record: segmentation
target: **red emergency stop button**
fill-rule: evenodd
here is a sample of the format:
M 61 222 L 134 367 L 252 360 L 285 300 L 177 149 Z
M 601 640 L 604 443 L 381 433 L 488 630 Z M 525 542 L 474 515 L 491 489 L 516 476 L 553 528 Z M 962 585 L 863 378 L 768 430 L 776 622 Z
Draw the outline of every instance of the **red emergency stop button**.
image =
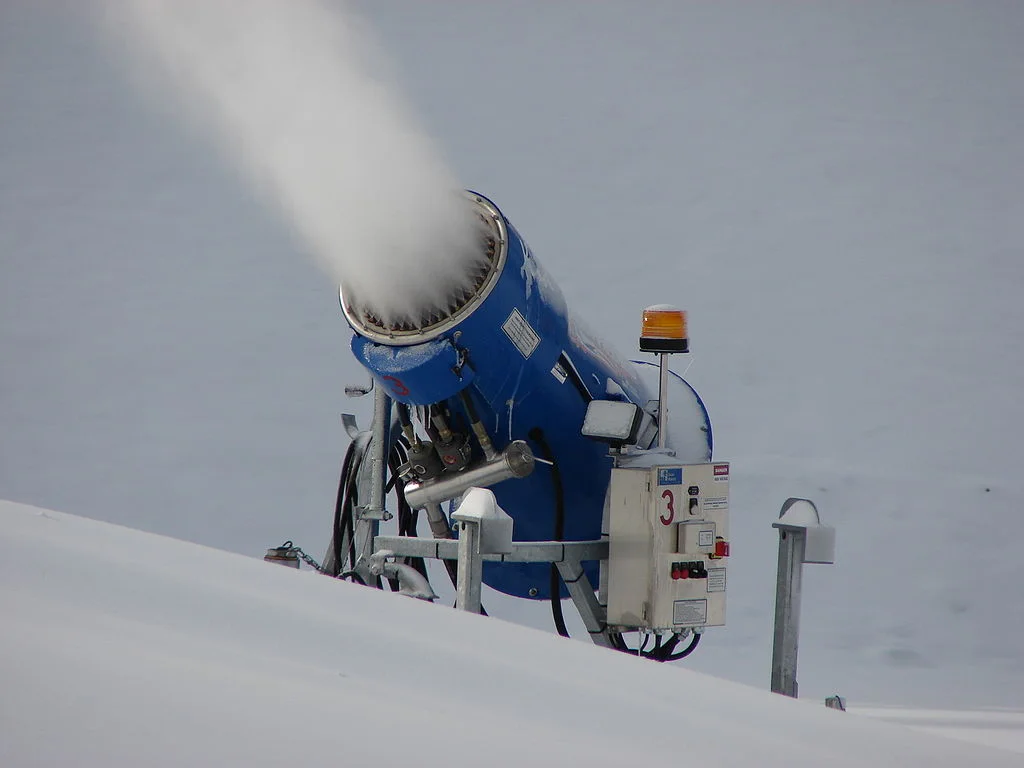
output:
M 724 558 L 730 556 L 730 543 L 721 537 L 717 537 L 715 543 L 714 558 Z

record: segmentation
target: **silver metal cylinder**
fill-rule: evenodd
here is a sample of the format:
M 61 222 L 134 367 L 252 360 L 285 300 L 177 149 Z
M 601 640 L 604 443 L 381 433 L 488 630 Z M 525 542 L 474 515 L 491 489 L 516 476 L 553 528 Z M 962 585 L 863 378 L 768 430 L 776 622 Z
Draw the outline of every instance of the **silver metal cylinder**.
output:
M 412 508 L 421 508 L 458 497 L 471 487 L 488 487 L 504 480 L 516 477 L 520 478 L 528 476 L 534 469 L 534 455 L 526 442 L 517 440 L 509 444 L 499 456 L 492 460 L 450 476 L 445 476 L 419 484 L 408 484 L 405 489 L 405 498 Z

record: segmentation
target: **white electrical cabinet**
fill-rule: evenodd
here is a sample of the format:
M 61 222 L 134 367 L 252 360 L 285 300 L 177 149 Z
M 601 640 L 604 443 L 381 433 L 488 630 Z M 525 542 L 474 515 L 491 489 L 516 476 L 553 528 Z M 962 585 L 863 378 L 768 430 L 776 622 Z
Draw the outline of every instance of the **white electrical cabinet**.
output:
M 610 549 L 608 567 L 608 624 L 620 628 L 667 631 L 725 625 L 726 565 L 729 554 L 728 512 L 729 500 L 729 463 L 722 462 L 696 465 L 666 465 L 644 468 L 613 468 L 609 494 Z

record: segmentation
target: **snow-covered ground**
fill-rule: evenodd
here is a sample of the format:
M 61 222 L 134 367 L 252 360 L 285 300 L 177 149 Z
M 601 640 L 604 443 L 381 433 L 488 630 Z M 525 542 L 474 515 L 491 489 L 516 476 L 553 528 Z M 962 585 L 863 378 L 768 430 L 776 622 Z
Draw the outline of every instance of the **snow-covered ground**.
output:
M 360 4 L 398 66 L 409 97 L 463 183 L 496 199 L 556 278 L 573 308 L 625 353 L 634 347 L 640 308 L 668 300 L 688 308 L 694 351 L 688 377 L 706 399 L 714 423 L 717 455 L 732 461 L 733 539 L 728 627 L 709 634 L 686 666 L 762 688 L 768 684 L 776 542 L 770 523 L 786 496 L 808 496 L 838 531 L 838 563 L 807 568 L 802 620 L 799 686 L 810 700 L 840 692 L 854 706 L 1024 709 L 1024 566 L 1017 553 L 1024 534 L 1020 436 L 1024 430 L 1023 258 L 1024 5 L 1012 2 L 672 2 L 645 6 L 581 3 L 425 3 L 396 1 Z M 342 387 L 367 378 L 351 357 L 335 286 L 319 274 L 288 230 L 155 92 L 141 97 L 79 2 L 7 0 L 0 4 L 0 496 L 252 555 L 289 537 L 315 553 L 325 546 L 344 436 L 337 413 L 354 409 L 366 423 L 368 403 L 343 400 Z M 490 613 L 547 628 L 547 607 L 487 596 Z M 28 674 L 43 656 L 20 667 L 0 662 L 4 675 Z
M 0 639 L 0 763 L 5 766 L 268 765 L 334 762 L 345 765 L 616 765 L 710 758 L 725 765 L 793 766 L 866 766 L 1019 765 L 1021 754 L 929 735 L 677 668 L 662 666 L 497 620 L 472 615 L 163 537 L 9 502 L 0 502 L 0 613 L 6 617 Z

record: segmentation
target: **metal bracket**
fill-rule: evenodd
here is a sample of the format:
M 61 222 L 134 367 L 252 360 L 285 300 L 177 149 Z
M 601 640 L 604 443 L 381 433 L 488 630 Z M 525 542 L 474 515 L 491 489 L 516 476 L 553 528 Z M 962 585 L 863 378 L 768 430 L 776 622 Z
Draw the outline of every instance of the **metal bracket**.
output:
M 359 476 L 359 497 L 366 502 L 356 508 L 355 548 L 358 554 L 355 569 L 364 579 L 383 576 L 407 581 L 403 591 L 430 600 L 433 593 L 415 580 L 410 568 L 396 561 L 406 557 L 459 561 L 457 604 L 462 609 L 479 612 L 482 583 L 482 561 L 555 564 L 592 639 L 598 645 L 613 646 L 606 628 L 607 615 L 582 567 L 582 561 L 607 561 L 610 547 L 607 540 L 572 542 L 550 541 L 509 543 L 498 547 L 490 546 L 491 534 L 481 530 L 480 521 L 456 519 L 460 528 L 460 539 L 380 536 L 378 523 L 394 516 L 384 508 L 384 489 L 386 457 L 390 425 L 391 399 L 383 388 L 375 387 L 372 428 L 368 431 L 360 431 L 354 415 L 342 414 L 342 423 L 350 439 L 367 441 L 368 472 Z M 508 476 L 528 475 L 533 466 L 532 452 L 523 444 L 514 443 L 523 454 L 519 462 L 510 461 L 507 450 L 490 463 L 509 464 Z M 435 535 L 448 534 L 447 523 L 432 496 L 413 506 L 422 506 L 439 519 L 431 521 Z M 487 484 L 488 477 L 474 478 L 473 487 Z M 484 468 L 493 471 L 488 463 Z
M 360 430 L 357 424 L 356 416 L 352 414 L 343 413 L 341 417 L 343 427 L 351 440 L 355 440 L 360 435 Z
M 374 390 L 374 381 L 372 377 L 371 378 L 368 386 L 350 385 L 345 386 L 344 392 L 347 397 L 354 398 L 362 397 Z

